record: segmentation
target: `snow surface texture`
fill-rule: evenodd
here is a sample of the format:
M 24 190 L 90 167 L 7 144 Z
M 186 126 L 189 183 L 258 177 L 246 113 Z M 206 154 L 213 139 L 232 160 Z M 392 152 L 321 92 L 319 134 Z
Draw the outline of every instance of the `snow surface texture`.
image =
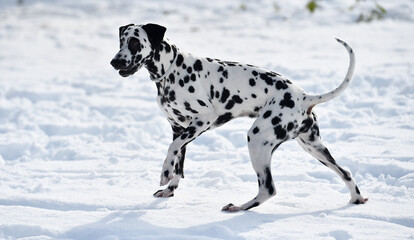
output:
M 414 239 L 414 46 L 414 2 L 405 0 L 380 1 L 388 11 L 384 19 L 367 23 L 354 23 L 362 11 L 369 12 L 374 2 L 368 1 L 352 11 L 348 9 L 355 1 L 318 1 L 321 6 L 312 15 L 304 9 L 305 0 L 285 1 L 114 1 L 110 0 L 56 1 L 25 0 L 21 7 L 14 1 L 0 0 L 0 238 L 9 239 L 321 239 Z M 366 205 L 348 205 L 349 193 L 342 181 L 332 172 L 302 150 L 295 141 L 286 142 L 274 153 L 272 169 L 278 195 L 259 207 L 246 212 L 231 214 L 220 212 L 221 207 L 231 202 L 239 204 L 251 199 L 257 192 L 257 181 L 248 156 L 246 134 L 253 120 L 246 118 L 237 119 L 218 129 L 204 134 L 188 146 L 184 178 L 172 199 L 156 199 L 151 194 L 158 190 L 160 170 L 172 136 L 169 125 L 156 105 L 156 90 L 145 69 L 124 80 L 109 64 L 118 47 L 118 27 L 125 24 L 154 22 L 167 26 L 167 37 L 181 49 L 196 55 L 254 64 L 283 74 L 310 93 L 324 93 L 339 85 L 347 71 L 348 57 L 344 49 L 334 39 L 334 35 L 346 41 L 355 49 L 357 64 L 353 81 L 341 96 L 316 108 L 320 121 L 322 137 L 339 163 L 352 172 L 364 196 L 370 199 Z

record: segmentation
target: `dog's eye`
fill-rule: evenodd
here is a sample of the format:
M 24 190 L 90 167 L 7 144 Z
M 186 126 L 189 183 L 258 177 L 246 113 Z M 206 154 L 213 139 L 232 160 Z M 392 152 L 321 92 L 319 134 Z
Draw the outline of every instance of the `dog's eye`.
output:
M 141 51 L 141 46 L 140 41 L 136 38 L 132 38 L 129 40 L 128 47 L 129 50 L 133 55 L 137 53 L 137 51 Z

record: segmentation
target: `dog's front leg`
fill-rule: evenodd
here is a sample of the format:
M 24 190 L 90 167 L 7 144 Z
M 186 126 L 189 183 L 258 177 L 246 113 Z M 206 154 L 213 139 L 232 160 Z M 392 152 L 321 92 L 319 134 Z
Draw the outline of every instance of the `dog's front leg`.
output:
M 160 185 L 163 186 L 169 183 L 174 177 L 174 169 L 177 163 L 176 164 L 177 155 L 182 153 L 182 149 L 189 143 L 204 132 L 204 131 L 208 130 L 217 118 L 217 114 L 213 113 L 199 115 L 192 120 L 189 125 L 170 145 L 167 154 L 167 156 L 164 162 L 161 174 L 161 178 Z
M 184 178 L 183 167 L 185 155 L 186 148 L 184 145 L 181 150 L 181 154 L 178 154 L 175 161 L 175 166 L 172 180 L 170 181 L 168 185 L 165 189 L 159 190 L 155 193 L 154 194 L 155 197 L 161 197 L 163 198 L 170 197 L 174 196 L 174 191 L 178 188 L 179 182 L 181 178 Z
M 174 196 L 174 192 L 178 185 L 181 178 L 184 178 L 184 173 L 183 171 L 185 155 L 186 150 L 186 146 L 183 146 L 180 153 L 176 155 L 175 164 L 175 168 L 173 176 L 173 178 L 169 183 L 167 188 L 160 190 L 159 190 L 155 193 L 154 194 L 155 197 L 170 197 Z M 174 140 L 181 136 L 185 129 L 179 125 L 173 122 L 170 122 L 172 127 L 173 133 L 173 140 Z

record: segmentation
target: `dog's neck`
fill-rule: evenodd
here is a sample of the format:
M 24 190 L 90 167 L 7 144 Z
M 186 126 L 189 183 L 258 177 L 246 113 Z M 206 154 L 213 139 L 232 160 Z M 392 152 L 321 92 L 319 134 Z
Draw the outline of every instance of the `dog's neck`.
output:
M 158 82 L 164 81 L 166 77 L 168 77 L 166 73 L 171 66 L 175 61 L 178 54 L 178 50 L 177 47 L 169 43 L 168 41 L 164 40 L 161 44 L 159 49 L 154 50 L 151 54 L 153 55 L 147 61 L 145 66 L 150 74 L 151 80 Z

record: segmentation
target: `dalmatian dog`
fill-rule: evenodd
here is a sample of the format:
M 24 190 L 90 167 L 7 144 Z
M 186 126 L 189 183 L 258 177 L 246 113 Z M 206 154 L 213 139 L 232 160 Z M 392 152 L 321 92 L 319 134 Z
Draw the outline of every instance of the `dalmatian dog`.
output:
M 368 199 L 362 196 L 350 172 L 339 166 L 321 140 L 316 114 L 313 109 L 315 105 L 325 102 L 339 95 L 349 84 L 354 70 L 355 62 L 354 52 L 348 44 L 338 39 L 336 40 L 345 47 L 350 57 L 350 64 L 344 80 L 334 91 L 319 95 L 309 95 L 289 80 L 277 73 L 250 65 L 209 58 L 197 57 L 181 51 L 164 37 L 167 28 L 152 23 L 143 25 L 130 24 L 119 28 L 120 50 L 111 61 L 111 65 L 124 77 L 130 76 L 144 66 L 148 71 L 151 79 L 155 84 L 158 92 L 157 102 L 171 125 L 173 133 L 173 140 L 168 149 L 167 155 L 162 168 L 160 186 L 168 185 L 165 189 L 157 191 L 153 196 L 160 197 L 171 197 L 184 175 L 183 169 L 186 150 L 186 145 L 206 131 L 220 126 L 235 118 L 245 116 L 256 118 L 247 135 L 248 149 L 252 164 L 258 179 L 258 195 L 251 200 L 241 205 L 227 204 L 221 211 L 233 212 L 250 209 L 258 206 L 276 194 L 271 172 L 271 160 L 273 152 L 284 142 L 291 139 L 296 139 L 300 146 L 323 164 L 337 173 L 349 189 L 351 196 L 350 202 L 354 204 L 364 204 Z

